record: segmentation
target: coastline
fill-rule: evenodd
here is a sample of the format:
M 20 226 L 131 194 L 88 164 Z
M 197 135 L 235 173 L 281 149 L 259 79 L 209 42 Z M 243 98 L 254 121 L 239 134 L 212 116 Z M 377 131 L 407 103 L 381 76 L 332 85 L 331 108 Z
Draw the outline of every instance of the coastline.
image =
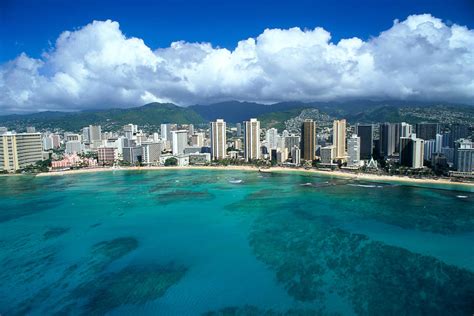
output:
M 410 184 L 442 185 L 461 186 L 474 188 L 474 183 L 464 182 L 453 182 L 446 179 L 417 179 L 404 176 L 394 176 L 360 173 L 356 174 L 342 171 L 327 171 L 311 169 L 295 168 L 273 167 L 266 169 L 262 169 L 252 166 L 179 166 L 159 167 L 125 167 L 115 168 L 109 167 L 72 170 L 41 173 L 35 175 L 40 177 L 47 176 L 60 176 L 78 174 L 102 172 L 120 171 L 165 170 L 229 170 L 250 171 L 273 172 L 288 172 L 312 174 L 356 180 L 391 183 Z

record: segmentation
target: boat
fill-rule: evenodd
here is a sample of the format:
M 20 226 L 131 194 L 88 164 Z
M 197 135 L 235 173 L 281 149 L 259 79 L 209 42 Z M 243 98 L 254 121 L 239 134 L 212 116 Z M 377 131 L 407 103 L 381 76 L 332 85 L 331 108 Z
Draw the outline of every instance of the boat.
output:
M 239 179 L 233 179 L 229 180 L 229 183 L 235 184 L 239 184 L 243 182 L 243 180 Z

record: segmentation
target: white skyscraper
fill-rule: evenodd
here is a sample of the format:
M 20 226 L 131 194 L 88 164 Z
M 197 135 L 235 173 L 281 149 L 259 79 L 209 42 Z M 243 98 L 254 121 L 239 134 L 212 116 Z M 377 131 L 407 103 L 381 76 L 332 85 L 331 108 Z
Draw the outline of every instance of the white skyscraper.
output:
M 23 168 L 29 165 L 33 165 L 38 161 L 43 160 L 42 151 L 42 141 L 40 133 L 21 133 L 19 134 L 6 132 L 0 136 L 0 170 L 4 170 L 10 172 Z
M 172 149 L 173 155 L 179 155 L 184 153 L 184 150 L 188 143 L 187 139 L 188 135 L 188 131 L 186 130 L 179 130 L 177 131 L 173 131 L 172 134 Z
M 320 149 L 321 157 L 321 163 L 326 164 L 332 164 L 334 159 L 336 158 L 336 147 L 333 145 L 329 146 L 323 147 Z
M 425 140 L 424 143 L 424 160 L 431 160 L 432 154 L 435 153 L 436 145 L 436 140 Z
M 244 152 L 245 160 L 247 161 L 260 159 L 261 154 L 260 143 L 260 123 L 257 119 L 253 118 L 248 121 L 244 121 L 245 137 L 245 148 Z
M 136 135 L 138 132 L 138 126 L 133 124 L 128 124 L 123 126 L 125 137 L 131 140 L 135 140 L 136 139 Z
M 54 147 L 53 145 L 53 141 L 52 137 L 48 136 L 44 137 L 43 137 L 42 141 L 43 145 L 43 150 L 47 151 L 48 150 L 52 149 Z
M 454 167 L 457 171 L 462 172 L 474 172 L 474 142 L 467 139 L 460 139 L 455 142 L 454 157 Z
M 360 164 L 360 137 L 359 137 L 355 134 L 354 134 L 347 140 L 348 156 L 348 163 L 347 161 L 348 166 L 359 166 Z
M 399 137 L 410 137 L 412 133 L 412 125 L 408 124 L 409 123 L 402 122 L 400 125 Z
M 161 133 L 161 138 L 170 142 L 172 141 L 171 132 L 171 124 L 161 124 L 161 129 L 160 127 Z
M 90 141 L 90 131 L 89 127 L 84 127 L 82 130 L 82 140 L 87 143 L 91 142 Z
M 94 126 L 96 125 L 90 125 L 89 128 L 89 140 L 90 142 L 99 141 L 101 140 L 102 133 L 101 132 L 101 127 L 100 125 Z
M 441 153 L 441 149 L 443 144 L 443 135 L 441 134 L 436 134 L 435 151 L 437 153 Z
M 301 151 L 298 146 L 294 146 L 292 149 L 291 154 L 292 159 L 292 163 L 293 163 L 298 166 L 301 165 Z M 286 148 L 285 149 L 286 151 Z
M 276 128 L 271 128 L 266 131 L 266 137 L 265 139 L 269 150 L 276 149 L 277 149 L 279 142 L 280 136 L 279 138 L 278 132 Z
M 211 127 L 210 131 L 211 135 L 211 160 L 217 160 L 222 159 L 226 157 L 226 122 L 222 119 L 218 119 L 214 122 L 211 122 Z

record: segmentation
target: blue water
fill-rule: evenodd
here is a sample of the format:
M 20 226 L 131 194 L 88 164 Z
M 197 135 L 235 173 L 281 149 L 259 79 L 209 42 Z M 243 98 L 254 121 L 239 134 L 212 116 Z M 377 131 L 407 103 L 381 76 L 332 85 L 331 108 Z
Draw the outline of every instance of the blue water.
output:
M 153 315 L 338 315 L 472 315 L 474 311 L 474 191 L 465 186 L 461 191 L 353 181 L 313 175 L 232 171 L 184 170 L 162 170 L 158 171 L 121 171 L 48 177 L 0 177 L 0 315 L 104 315 L 148 314 Z M 231 182 L 241 178 L 241 184 Z

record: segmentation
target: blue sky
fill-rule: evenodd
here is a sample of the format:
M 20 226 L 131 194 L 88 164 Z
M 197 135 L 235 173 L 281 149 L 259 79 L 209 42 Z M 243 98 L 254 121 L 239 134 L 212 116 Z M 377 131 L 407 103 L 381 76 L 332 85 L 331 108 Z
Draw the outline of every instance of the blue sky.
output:
M 229 100 L 250 101 L 269 103 L 285 101 L 400 100 L 409 100 L 473 104 L 474 95 L 474 0 L 456 0 L 278 1 L 207 1 L 85 0 L 78 1 L 42 0 L 0 0 L 0 109 L 4 113 L 24 113 L 46 110 L 75 110 L 139 106 L 151 102 L 172 102 L 179 105 L 204 104 Z
M 166 47 L 173 41 L 182 40 L 193 42 L 209 42 L 220 47 L 233 48 L 239 40 L 259 35 L 265 28 L 287 28 L 296 26 L 311 29 L 319 25 L 332 33 L 332 41 L 355 36 L 365 39 L 391 27 L 393 19 L 405 19 L 408 15 L 429 13 L 443 20 L 474 28 L 474 0 L 423 0 L 313 1 L 266 1 L 212 1 L 208 0 L 198 1 L 170 0 L 162 1 L 140 0 L 80 0 L 76 1 L 56 0 L 1 0 L 0 5 L 0 35 L 1 41 L 0 62 L 12 59 L 22 52 L 26 52 L 29 56 L 36 57 L 49 48 L 62 31 L 76 29 L 96 20 L 110 19 L 119 22 L 123 33 L 127 35 L 142 38 L 150 48 Z

